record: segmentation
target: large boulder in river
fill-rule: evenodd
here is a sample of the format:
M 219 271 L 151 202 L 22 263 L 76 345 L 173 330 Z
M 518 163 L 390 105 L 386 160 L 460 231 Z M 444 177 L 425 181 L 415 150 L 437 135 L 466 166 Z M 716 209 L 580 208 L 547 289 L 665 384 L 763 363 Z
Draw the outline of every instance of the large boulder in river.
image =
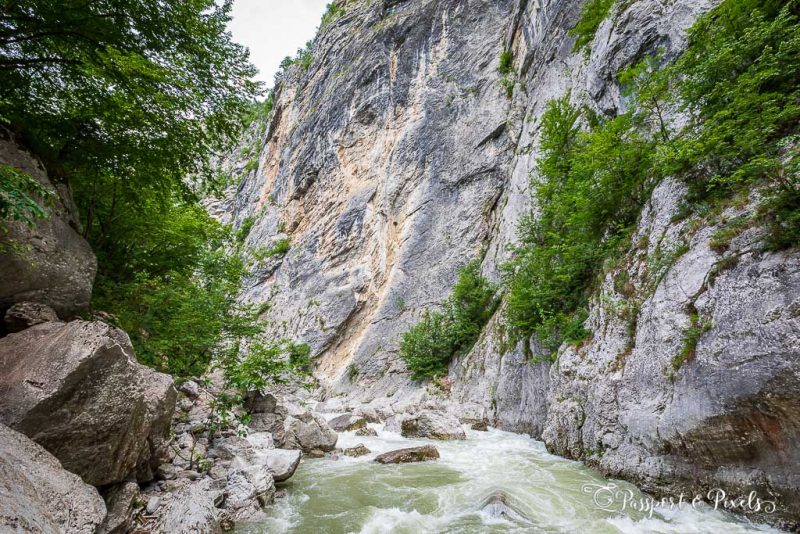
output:
M 367 427 L 367 422 L 366 418 L 352 414 L 346 414 L 335 417 L 328 422 L 329 426 L 336 432 L 356 431 L 356 430 Z
M 438 450 L 429 444 L 428 446 L 408 448 L 392 451 L 378 455 L 375 459 L 375 462 L 383 464 L 392 464 L 420 462 L 438 459 L 440 456 Z
M 171 419 L 177 397 L 170 377 L 137 364 L 128 336 L 122 331 L 101 322 L 74 321 L 69 323 L 44 323 L 0 339 L 0 359 L 3 363 L 3 372 L 0 376 L 0 421 L 34 440 L 58 458 L 66 469 L 81 476 L 85 482 L 97 486 L 113 484 L 135 475 L 140 481 L 149 480 L 167 452 Z
M 458 419 L 450 415 L 441 412 L 425 411 L 406 419 L 401 422 L 401 435 L 408 437 L 426 438 L 442 440 L 462 440 L 466 439 L 466 435 Z
M 100 527 L 106 515 L 106 509 L 103 501 L 96 489 L 84 483 L 78 476 L 63 469 L 58 460 L 38 445 L 25 436 L 0 424 L 0 532 L 33 532 L 45 534 L 92 534 Z
M 6 165 L 31 177 L 45 188 L 53 193 L 53 202 L 48 207 L 49 217 L 35 221 L 30 227 L 22 222 L 6 222 L 7 232 L 0 233 L 0 318 L 9 307 L 18 302 L 29 301 L 47 304 L 64 318 L 71 317 L 81 311 L 88 309 L 97 266 L 96 259 L 88 243 L 81 235 L 78 213 L 67 184 L 50 181 L 41 163 L 15 143 L 6 129 L 0 127 L 0 165 Z
M 287 417 L 284 424 L 285 438 L 285 447 L 289 449 L 299 449 L 305 452 L 316 450 L 328 452 L 334 450 L 338 437 L 337 433 L 331 429 L 327 422 L 321 415 L 310 412 Z

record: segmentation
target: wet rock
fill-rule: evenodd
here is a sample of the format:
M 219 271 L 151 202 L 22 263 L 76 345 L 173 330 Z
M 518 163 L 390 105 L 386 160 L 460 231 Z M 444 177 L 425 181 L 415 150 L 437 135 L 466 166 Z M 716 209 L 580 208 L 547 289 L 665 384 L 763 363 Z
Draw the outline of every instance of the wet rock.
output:
M 368 427 L 364 427 L 356 431 L 355 434 L 356 436 L 365 437 L 377 437 L 377 431 L 372 428 Z
M 514 499 L 506 493 L 501 491 L 497 491 L 489 496 L 481 503 L 480 510 L 490 517 L 528 526 L 533 524 L 519 508 L 513 503 Z
M 319 449 L 312 449 L 312 450 L 304 452 L 304 455 L 310 458 L 316 459 L 325 457 L 325 452 Z
M 295 417 L 291 416 L 287 417 L 284 428 L 285 434 L 285 447 L 291 449 L 299 449 L 306 452 L 318 449 L 324 452 L 334 450 L 338 437 L 337 433 L 331 429 L 323 417 L 318 414 L 309 412 Z
M 488 431 L 488 423 L 485 421 L 480 421 L 473 423 L 470 428 L 473 430 L 485 432 Z
M 81 476 L 88 484 L 103 486 L 120 482 L 134 474 L 141 482 L 152 479 L 153 473 L 168 453 L 171 418 L 175 407 L 176 393 L 170 377 L 152 370 L 137 363 L 128 336 L 120 330 L 99 322 L 74 321 L 70 323 L 44 323 L 0 339 L 0 358 L 5 364 L 0 378 L 0 421 L 29 436 L 59 459 L 65 468 Z
M 328 421 L 330 428 L 337 432 L 342 432 L 353 431 L 367 427 L 367 420 L 363 417 L 358 416 L 351 414 L 343 414 Z
M 363 406 L 356 408 L 353 412 L 354 415 L 362 417 L 369 423 L 380 423 L 382 420 L 380 415 L 376 409 L 370 406 Z
M 441 440 L 462 440 L 466 439 L 466 435 L 459 421 L 451 415 L 440 412 L 427 411 L 404 420 L 401 424 L 401 434 L 405 437 L 414 437 L 427 438 Z
M 107 510 L 107 516 L 100 530 L 100 534 L 124 534 L 129 531 L 140 495 L 140 490 L 138 484 L 134 482 L 125 482 L 109 489 L 106 493 L 105 498 Z
M 367 447 L 362 444 L 358 444 L 355 446 L 350 448 L 342 449 L 341 453 L 347 456 L 354 457 L 358 457 L 370 454 L 371 452 Z
M 55 311 L 50 307 L 44 304 L 29 302 L 19 302 L 10 307 L 6 312 L 4 318 L 6 331 L 10 333 L 20 332 L 35 325 L 47 322 L 58 322 L 59 319 Z
M 406 419 L 411 417 L 406 414 L 394 414 L 386 419 L 384 423 L 384 430 L 388 432 L 401 433 L 401 428 L 402 424 Z
M 384 453 L 375 458 L 375 462 L 383 464 L 393 464 L 406 463 L 421 462 L 438 459 L 440 456 L 438 451 L 435 447 L 428 445 L 428 446 L 408 448 Z
M 57 459 L 27 437 L 0 424 L 0 532 L 39 532 L 47 534 L 73 533 L 78 534 L 94 534 L 101 526 L 106 515 L 106 507 L 96 489 L 86 484 L 76 475 L 64 470 Z
M 281 482 L 290 478 L 296 470 L 299 464 L 302 454 L 300 450 L 271 449 L 264 449 L 250 448 L 241 452 L 232 462 L 232 467 L 239 468 L 251 465 L 261 465 L 266 466 L 276 482 Z

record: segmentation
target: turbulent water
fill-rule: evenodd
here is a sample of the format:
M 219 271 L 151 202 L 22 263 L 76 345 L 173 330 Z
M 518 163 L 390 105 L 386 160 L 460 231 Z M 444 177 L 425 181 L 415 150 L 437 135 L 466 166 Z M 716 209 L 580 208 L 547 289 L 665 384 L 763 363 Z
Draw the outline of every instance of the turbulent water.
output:
M 620 498 L 605 503 L 606 491 L 595 494 L 596 488 L 613 483 L 623 492 L 630 490 L 637 501 L 644 496 L 627 483 L 606 480 L 579 463 L 562 459 L 547 453 L 542 444 L 524 436 L 495 430 L 487 432 L 467 431 L 467 441 L 435 442 L 428 440 L 410 440 L 393 433 L 381 431 L 379 425 L 370 425 L 378 431 L 378 437 L 359 437 L 350 432 L 340 434 L 338 447 L 348 448 L 362 442 L 373 454 L 359 458 L 305 460 L 284 487 L 289 493 L 271 508 L 269 521 L 239 529 L 240 533 L 306 533 L 310 534 L 367 533 L 417 534 L 425 533 L 713 533 L 778 532 L 704 505 L 699 511 L 688 505 L 656 508 L 654 512 L 633 509 Z M 383 466 L 372 461 L 381 452 L 432 443 L 440 450 L 441 459 L 435 462 Z M 608 512 L 599 508 L 601 504 L 610 504 Z

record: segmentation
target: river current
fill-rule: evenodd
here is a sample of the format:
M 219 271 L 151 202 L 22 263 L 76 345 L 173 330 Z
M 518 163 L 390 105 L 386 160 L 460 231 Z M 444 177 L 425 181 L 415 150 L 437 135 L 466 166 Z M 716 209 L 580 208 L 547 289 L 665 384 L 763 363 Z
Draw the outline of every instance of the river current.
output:
M 381 425 L 369 425 L 378 432 L 378 437 L 360 437 L 351 432 L 340 433 L 338 447 L 347 448 L 362 443 L 373 453 L 357 458 L 304 459 L 294 476 L 280 487 L 288 492 L 269 509 L 270 518 L 262 523 L 240 527 L 237 532 L 251 534 L 273 533 L 316 534 L 386 534 L 582 533 L 592 534 L 643 533 L 707 534 L 766 532 L 780 532 L 766 526 L 751 524 L 744 518 L 704 505 L 693 507 L 687 502 L 673 506 L 656 506 L 652 512 L 647 507 L 647 497 L 630 484 L 605 479 L 582 464 L 549 454 L 542 443 L 525 436 L 492 429 L 486 432 L 468 430 L 466 441 L 438 441 L 402 438 L 399 434 L 383 431 Z M 442 458 L 432 462 L 398 465 L 379 465 L 372 460 L 380 452 L 433 443 L 438 449 Z M 616 484 L 616 491 L 607 490 L 609 484 Z

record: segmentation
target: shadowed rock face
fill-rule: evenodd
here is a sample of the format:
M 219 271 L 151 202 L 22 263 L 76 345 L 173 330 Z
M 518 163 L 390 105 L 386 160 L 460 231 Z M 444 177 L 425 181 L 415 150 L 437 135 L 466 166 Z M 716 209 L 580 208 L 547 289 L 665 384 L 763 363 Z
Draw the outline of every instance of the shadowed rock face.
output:
M 75 321 L 70 323 L 44 323 L 0 340 L 0 361 L 4 364 L 0 379 L 0 421 L 29 437 L 57 457 L 65 468 L 81 476 L 88 484 L 102 486 L 122 481 L 132 475 L 143 481 L 149 480 L 167 450 L 171 417 L 174 410 L 176 395 L 171 378 L 137 364 L 127 334 L 100 322 Z
M 263 266 L 249 283 L 246 298 L 273 304 L 263 318 L 277 334 L 312 343 L 325 398 L 343 396 L 340 405 L 368 401 L 396 432 L 403 420 L 423 409 L 448 409 L 465 420 L 486 420 L 499 428 L 527 433 L 544 440 L 550 451 L 590 463 L 608 474 L 631 480 L 656 493 L 720 487 L 735 495 L 757 488 L 767 499 L 772 491 L 781 502 L 778 515 L 794 523 L 800 518 L 798 442 L 800 395 L 800 278 L 798 252 L 769 253 L 759 249 L 760 228 L 749 228 L 721 255 L 708 245 L 718 223 L 677 220 L 686 189 L 673 179 L 659 184 L 642 213 L 631 249 L 606 276 L 594 296 L 587 326 L 595 335 L 579 348 L 563 346 L 554 365 L 529 358 L 540 354 L 534 342 L 508 347 L 502 307 L 485 329 L 473 350 L 451 362 L 451 391 L 434 393 L 409 381 L 397 353 L 400 336 L 427 309 L 435 309 L 449 294 L 459 267 L 486 249 L 481 271 L 495 281 L 515 242 L 520 218 L 536 210 L 531 201 L 531 178 L 536 176 L 541 118 L 548 101 L 570 93 L 573 102 L 610 117 L 626 108 L 617 77 L 619 70 L 660 49 L 669 61 L 685 49 L 687 28 L 717 3 L 713 0 L 640 0 L 617 4 L 586 51 L 574 52 L 569 30 L 576 24 L 583 2 L 576 0 L 474 2 L 424 1 L 359 3 L 322 31 L 313 48 L 314 60 L 308 72 L 296 67 L 280 85 L 265 137 L 251 131 L 260 165 L 228 200 L 216 206 L 227 220 L 256 219 L 247 247 L 265 247 L 290 236 L 293 248 L 279 261 Z M 498 59 L 503 48 L 513 51 L 516 82 L 511 100 L 499 84 Z M 708 326 L 685 362 L 676 362 L 695 312 Z M 756 194 L 745 205 L 722 214 L 724 219 L 755 213 Z M 631 284 L 624 294 L 616 290 L 613 277 L 624 274 Z M 228 166 L 240 169 L 245 162 L 230 160 Z
M 97 266 L 95 257 L 89 245 L 81 235 L 77 209 L 74 204 L 69 188 L 62 184 L 54 184 L 48 177 L 41 163 L 19 147 L 10 137 L 5 129 L 0 128 L 0 165 L 8 165 L 29 175 L 46 188 L 55 193 L 55 201 L 48 208 L 50 214 L 48 218 L 36 221 L 33 227 L 18 222 L 6 223 L 9 231 L 0 233 L 0 317 L 14 303 L 27 301 L 46 304 L 51 307 L 63 318 L 73 318 L 77 313 L 88 309 Z
M 106 509 L 102 499 L 96 489 L 84 483 L 78 476 L 63 469 L 57 459 L 25 436 L 0 424 L 0 532 L 37 532 L 45 534 L 60 534 L 66 532 L 78 534 L 94 534 L 106 518 Z

